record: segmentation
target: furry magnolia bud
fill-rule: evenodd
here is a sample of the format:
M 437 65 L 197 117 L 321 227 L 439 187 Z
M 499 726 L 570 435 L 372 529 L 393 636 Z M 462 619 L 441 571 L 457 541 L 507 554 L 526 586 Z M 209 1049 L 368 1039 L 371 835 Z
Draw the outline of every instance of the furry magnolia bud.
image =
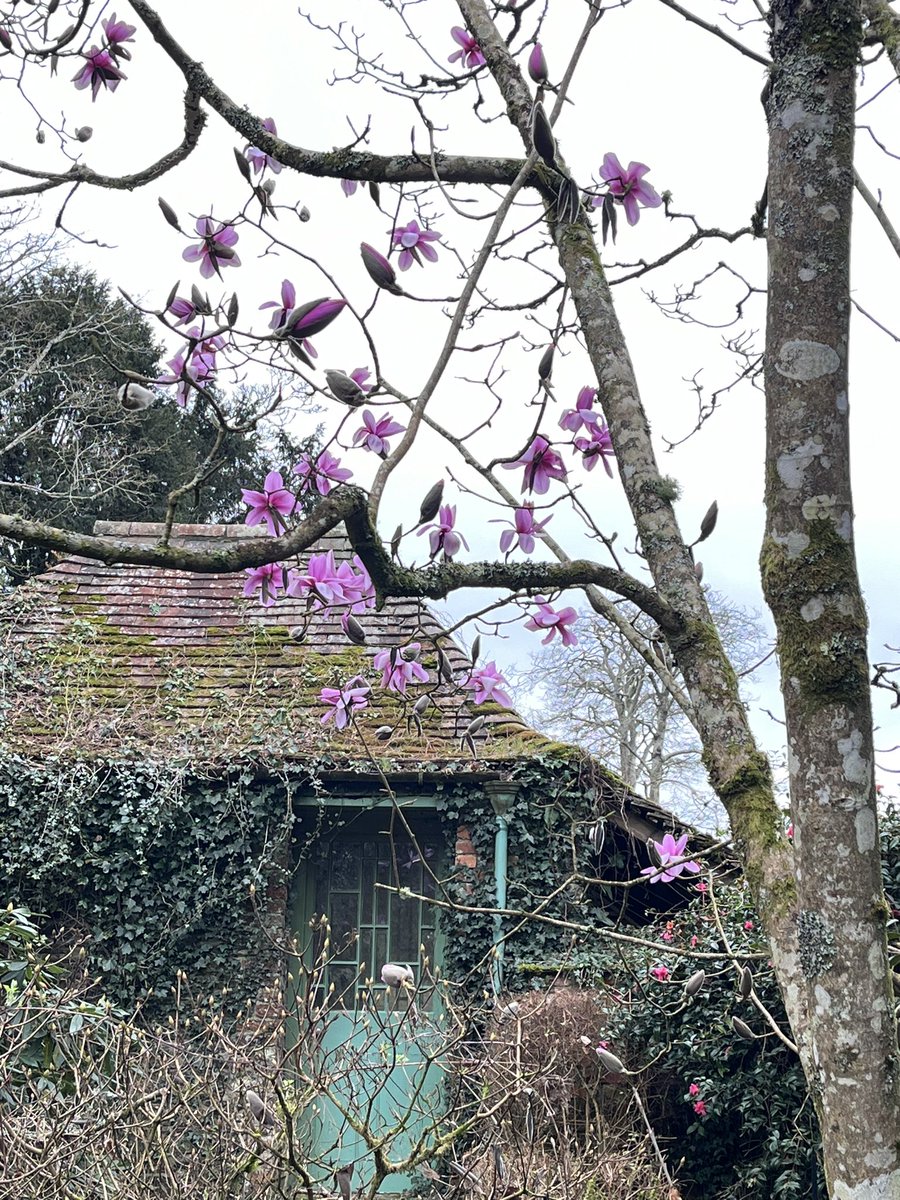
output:
M 731 1024 L 734 1031 L 741 1037 L 748 1040 L 755 1040 L 755 1035 L 749 1026 L 737 1016 L 733 1016 L 731 1020 Z
M 348 614 L 344 623 L 344 628 L 349 640 L 356 645 L 363 645 L 366 641 L 366 633 L 359 621 L 352 614 Z
M 694 973 L 686 982 L 684 988 L 685 996 L 692 997 L 698 994 L 704 985 L 706 977 L 705 971 L 701 969 Z
M 753 987 L 753 977 L 751 969 L 747 966 L 744 966 L 741 971 L 739 983 L 739 994 L 744 1001 L 750 997 Z
M 366 402 L 366 394 L 357 382 L 340 370 L 326 370 L 325 376 L 329 389 L 334 397 L 341 402 L 352 408 L 358 408 Z
M 155 398 L 154 393 L 134 382 L 130 381 L 118 388 L 117 395 L 118 401 L 123 409 L 128 412 L 135 412 L 144 410 L 150 407 Z
M 596 1050 L 600 1063 L 605 1067 L 607 1071 L 614 1073 L 624 1073 L 626 1069 L 622 1061 L 613 1053 L 601 1047 Z
M 419 524 L 425 524 L 431 521 L 437 516 L 441 503 L 445 481 L 441 479 L 431 488 L 421 502 L 419 518 Z

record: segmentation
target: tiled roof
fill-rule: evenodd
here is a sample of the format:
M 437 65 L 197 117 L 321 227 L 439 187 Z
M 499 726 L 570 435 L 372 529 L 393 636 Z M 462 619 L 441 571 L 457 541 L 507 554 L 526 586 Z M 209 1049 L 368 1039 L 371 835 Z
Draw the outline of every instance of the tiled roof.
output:
M 479 757 L 523 757 L 531 741 L 542 742 L 516 715 L 491 704 L 473 707 L 465 690 L 436 681 L 433 638 L 442 631 L 436 616 L 420 601 L 390 600 L 383 609 L 358 616 L 368 638 L 365 647 L 351 646 L 335 615 L 308 612 L 305 599 L 282 598 L 270 609 L 242 598 L 243 574 L 198 575 L 156 568 L 112 565 L 70 556 L 0 600 L 0 617 L 5 689 L 4 743 L 13 751 L 161 754 L 221 763 L 248 755 L 273 760 L 328 754 L 350 767 L 375 759 L 396 768 L 438 760 L 472 759 L 460 746 L 461 733 L 475 716 L 485 715 L 485 730 L 478 734 Z M 431 681 L 399 697 L 374 685 L 364 726 L 369 752 L 353 733 L 322 724 L 321 687 L 341 685 L 358 672 L 377 683 L 370 659 L 380 649 L 402 646 L 420 640 Z M 172 544 L 201 546 L 213 540 L 257 534 L 243 526 L 180 526 L 175 526 Z M 95 532 L 150 544 L 158 539 L 161 526 L 136 523 L 99 523 Z M 457 681 L 465 679 L 470 663 L 457 645 L 442 643 Z M 413 703 L 427 690 L 433 703 L 424 717 L 421 736 L 408 717 Z M 348 558 L 347 543 L 331 534 L 315 547 Z M 390 742 L 376 742 L 373 731 L 382 724 L 395 727 Z

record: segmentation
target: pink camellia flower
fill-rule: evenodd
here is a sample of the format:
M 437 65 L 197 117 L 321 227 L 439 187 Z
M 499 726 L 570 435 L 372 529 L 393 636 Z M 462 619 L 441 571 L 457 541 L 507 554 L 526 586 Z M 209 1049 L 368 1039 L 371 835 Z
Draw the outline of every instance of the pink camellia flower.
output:
M 548 491 L 550 479 L 566 480 L 567 472 L 560 456 L 543 436 L 537 434 L 523 455 L 515 461 L 503 464 L 505 469 L 513 470 L 523 466 L 525 470 L 522 486 L 522 491 L 531 491 L 542 495 Z
M 706 893 L 708 890 L 708 884 L 702 880 L 697 883 L 694 886 L 697 891 L 701 893 Z
M 652 186 L 642 178 L 651 169 L 645 164 L 632 161 L 625 170 L 615 154 L 607 153 L 604 157 L 599 173 L 602 179 L 607 182 L 610 193 L 624 206 L 627 220 L 630 225 L 635 225 L 640 217 L 639 205 L 652 208 L 660 206 L 662 202 L 661 198 Z M 603 197 L 594 197 L 592 202 L 594 207 L 602 206 Z
M 699 1116 L 707 1116 L 707 1107 L 704 1101 L 698 1100 L 693 1105 L 694 1112 Z
M 670 975 L 669 969 L 665 965 L 660 965 L 650 969 L 650 974 L 659 981 L 667 981 Z
M 432 559 L 442 552 L 446 560 L 452 559 L 459 551 L 462 545 L 468 550 L 469 546 L 464 536 L 455 530 L 456 505 L 441 505 L 437 522 L 424 526 L 418 530 L 418 536 L 430 531 L 429 537 L 430 551 Z
M 412 643 L 402 649 L 385 650 L 376 654 L 373 659 L 373 666 L 382 672 L 381 686 L 395 692 L 405 694 L 408 685 L 416 681 L 426 683 L 429 678 L 428 673 L 418 661 L 419 643 Z
M 341 459 L 334 457 L 328 450 L 323 450 L 314 463 L 308 454 L 303 454 L 298 462 L 291 470 L 300 477 L 299 491 L 303 493 L 315 489 L 322 496 L 328 495 L 335 485 L 345 482 L 353 476 L 352 470 L 340 466 Z
M 695 1083 L 690 1083 L 688 1091 L 689 1095 L 693 1097 L 699 1095 L 700 1090 L 699 1086 Z
M 349 378 L 353 380 L 362 391 L 366 393 L 372 391 L 374 385 L 366 382 L 372 373 L 366 368 L 356 368 L 349 373 Z
M 667 943 L 671 943 L 674 939 L 674 935 L 672 931 L 667 929 L 662 932 L 661 936 L 661 940 Z
M 96 100 L 102 86 L 114 93 L 119 83 L 127 78 L 118 67 L 111 51 L 92 46 L 88 54 L 84 55 L 85 64 L 73 78 L 76 89 L 81 90 L 90 86 L 92 93 L 92 102 Z
M 651 839 L 650 845 L 654 847 L 661 865 L 644 868 L 640 874 L 650 876 L 649 883 L 670 882 L 681 875 L 686 870 L 694 874 L 701 870 L 700 864 L 693 861 L 680 861 L 684 858 L 688 837 L 687 832 L 676 840 L 673 835 L 667 833 L 660 844 Z
M 398 266 L 401 271 L 409 270 L 414 261 L 423 266 L 420 255 L 432 262 L 436 262 L 438 258 L 436 251 L 429 243 L 440 239 L 441 235 L 438 231 L 421 229 L 417 221 L 412 219 L 406 227 L 395 227 L 392 233 L 393 246 L 402 248 L 398 260 Z
M 693 948 L 698 944 L 698 939 L 697 935 L 692 935 L 689 942 L 690 947 Z
M 371 688 L 357 677 L 348 681 L 341 689 L 323 688 L 320 693 L 320 701 L 330 707 L 321 718 L 321 723 L 324 724 L 333 719 L 337 729 L 344 729 L 350 722 L 351 718 L 368 707 Z
M 284 586 L 284 566 L 280 563 L 276 562 L 267 564 L 244 571 L 248 578 L 243 590 L 243 596 L 249 598 L 260 590 L 260 602 L 263 607 L 270 607 L 275 603 L 278 593 Z
M 203 278 L 210 278 L 215 274 L 221 276 L 221 266 L 240 266 L 241 262 L 233 247 L 239 239 L 239 235 L 230 225 L 217 222 L 207 215 L 198 219 L 195 224 L 195 230 L 203 240 L 198 244 L 187 247 L 183 252 L 183 260 L 190 262 L 200 262 L 200 273 Z
M 751 920 L 746 920 L 743 925 L 744 930 L 749 932 L 753 930 L 754 926 L 754 922 Z
M 460 48 L 455 51 L 449 56 L 448 61 L 452 63 L 461 60 L 466 68 L 473 69 L 485 65 L 485 58 L 475 38 L 465 29 L 461 27 L 452 27 L 451 36 Z
M 350 197 L 354 195 L 357 190 L 358 184 L 357 180 L 343 179 L 341 181 L 341 187 L 346 197 Z
M 786 831 L 786 837 L 791 841 L 794 837 L 794 827 L 792 822 L 788 827 Z
M 569 606 L 557 612 L 548 602 L 537 596 L 538 611 L 530 616 L 524 627 L 530 631 L 539 631 L 548 630 L 547 634 L 542 640 L 543 645 L 549 644 L 555 635 L 559 633 L 563 645 L 571 647 L 578 645 L 577 636 L 568 628 L 578 620 L 577 612 Z
M 473 690 L 472 702 L 477 705 L 492 700 L 507 708 L 512 707 L 512 702 L 507 692 L 503 690 L 504 686 L 508 686 L 508 682 L 498 670 L 495 662 L 491 661 L 481 668 L 473 669 L 467 681 L 462 685 L 466 688 Z
M 117 20 L 115 12 L 109 18 L 104 18 L 101 23 L 105 34 L 108 48 L 111 54 L 116 58 L 131 59 L 130 52 L 121 44 L 132 40 L 136 31 L 136 27 L 125 22 Z
M 367 408 L 362 414 L 363 424 L 355 433 L 353 439 L 354 446 L 362 446 L 367 450 L 374 452 L 383 458 L 389 454 L 390 448 L 387 438 L 405 431 L 406 427 L 394 422 L 390 413 L 377 417 Z
M 262 173 L 267 167 L 274 173 L 280 173 L 283 165 L 266 153 L 253 145 L 247 144 L 244 148 L 243 153 L 255 173 Z M 262 121 L 262 128 L 272 134 L 277 136 L 277 129 L 273 118 L 267 118 Z
M 264 522 L 272 536 L 277 536 L 287 528 L 285 518 L 290 515 L 296 506 L 296 496 L 285 487 L 281 474 L 277 470 L 267 473 L 262 491 L 242 489 L 242 501 L 251 508 L 244 521 L 250 527 Z
M 552 518 L 552 514 L 543 521 L 539 522 L 534 520 L 534 504 L 526 501 L 521 507 L 515 510 L 512 528 L 506 529 L 501 533 L 500 542 L 500 551 L 508 555 L 517 547 L 523 551 L 526 555 L 530 555 L 535 550 L 535 535 L 541 534 L 546 526 Z M 507 523 L 495 519 L 490 523 Z
M 589 426 L 589 436 L 576 438 L 573 445 L 583 455 L 582 462 L 584 467 L 588 472 L 592 471 L 597 462 L 601 460 L 608 477 L 613 478 L 613 472 L 608 460 L 615 457 L 609 430 L 606 423 Z
M 581 387 L 578 394 L 575 408 L 565 410 L 559 422 L 559 427 L 573 433 L 578 433 L 582 427 L 589 427 L 596 426 L 602 419 L 600 414 L 593 411 L 593 405 L 597 396 L 597 390 L 589 386 Z

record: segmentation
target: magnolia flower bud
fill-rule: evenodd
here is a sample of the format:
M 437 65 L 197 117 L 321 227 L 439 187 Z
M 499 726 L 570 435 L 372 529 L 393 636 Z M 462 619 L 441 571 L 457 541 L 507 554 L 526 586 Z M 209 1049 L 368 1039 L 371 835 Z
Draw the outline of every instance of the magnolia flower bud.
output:
M 753 1032 L 747 1024 L 737 1016 L 733 1016 L 731 1020 L 731 1024 L 734 1031 L 741 1037 L 748 1040 L 755 1040 L 755 1036 Z
M 247 183 L 251 184 L 251 173 L 249 164 L 246 158 L 238 149 L 234 148 L 234 155 L 237 167 L 240 173 Z
M 45 143 L 46 139 L 46 134 L 43 128 L 42 128 L 37 131 L 36 136 L 36 140 L 37 144 L 41 145 Z
M 366 402 L 366 394 L 357 382 L 341 371 L 335 370 L 326 370 L 325 377 L 330 391 L 336 399 L 352 408 L 358 408 Z
M 551 125 L 542 104 L 539 102 L 535 104 L 532 122 L 532 137 L 534 148 L 547 166 L 554 170 L 558 169 L 556 161 L 556 144 Z
M 413 985 L 415 978 L 413 971 L 406 965 L 391 963 L 385 963 L 381 969 L 380 976 L 383 983 L 389 987 L 397 988 Z
M 749 998 L 751 994 L 753 986 L 753 978 L 751 969 L 747 966 L 744 966 L 741 971 L 739 983 L 739 991 L 741 998 L 745 1000 Z
M 360 247 L 364 267 L 369 275 L 378 287 L 397 295 L 403 294 L 396 281 L 396 274 L 393 267 L 388 260 L 370 245 L 363 242 Z
M 471 663 L 474 666 L 477 662 L 480 656 L 481 646 L 481 640 L 480 635 L 476 635 L 472 643 L 470 654 Z
M 92 127 L 88 126 L 82 126 L 75 130 L 75 138 L 82 143 L 89 141 L 93 133 Z
M 538 378 L 543 382 L 549 381 L 552 374 L 553 361 L 555 350 L 555 344 L 551 343 L 544 352 L 540 360 L 538 367 Z
M 701 523 L 699 536 L 696 544 L 705 540 L 712 534 L 716 526 L 718 515 L 718 508 L 717 503 L 715 500 L 706 513 Z
M 4 49 L 8 51 L 12 49 L 12 39 L 8 30 L 4 27 L 0 26 L 0 44 Z
M 395 559 L 398 557 L 401 539 L 402 539 L 403 531 L 402 525 L 398 525 L 391 539 L 390 546 L 391 557 Z
M 703 564 L 700 560 L 694 563 L 694 572 L 698 582 L 702 582 L 703 576 Z
M 158 202 L 159 207 L 166 221 L 174 228 L 182 233 L 178 218 L 173 208 L 160 196 Z
M 120 387 L 117 392 L 117 398 L 122 408 L 128 412 L 135 412 L 147 409 L 153 402 L 155 398 L 154 393 L 138 384 L 130 381 Z
M 482 715 L 473 719 L 466 728 L 464 736 L 471 737 L 481 731 L 485 723 L 485 717 Z
M 366 633 L 358 620 L 352 614 L 348 615 L 344 624 L 345 631 L 349 639 L 353 644 L 362 645 L 366 643 Z
M 692 997 L 699 993 L 703 986 L 706 978 L 705 971 L 701 969 L 694 973 L 686 982 L 684 988 L 685 996 Z
M 433 520 L 437 515 L 440 508 L 445 480 L 441 479 L 430 489 L 422 501 L 420 508 L 419 524 L 425 524 Z
M 384 725 L 376 728 L 375 733 L 376 739 L 380 741 L 387 741 L 392 735 L 394 731 L 392 726 Z
M 307 223 L 311 218 L 310 210 L 306 206 L 302 206 L 298 214 L 299 220 L 303 223 Z
M 537 84 L 546 84 L 548 80 L 548 71 L 546 59 L 541 44 L 536 42 L 529 56 L 527 67 L 530 78 Z
M 415 703 L 412 711 L 417 716 L 422 716 L 429 706 L 431 702 L 430 696 L 426 694 L 420 697 Z
M 626 1069 L 622 1061 L 613 1053 L 601 1047 L 596 1050 L 597 1055 L 601 1063 L 609 1072 L 616 1073 L 624 1073 Z
M 260 1126 L 266 1128 L 272 1128 L 275 1123 L 275 1118 L 261 1097 L 251 1089 L 246 1089 L 245 1094 L 245 1100 L 254 1121 Z

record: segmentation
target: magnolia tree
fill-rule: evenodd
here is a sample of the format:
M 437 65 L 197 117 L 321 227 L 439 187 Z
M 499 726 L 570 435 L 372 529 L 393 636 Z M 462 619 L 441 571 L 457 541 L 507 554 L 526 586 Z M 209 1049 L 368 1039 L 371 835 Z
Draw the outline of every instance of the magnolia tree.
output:
M 83 193 L 139 192 L 206 151 L 200 136 L 210 121 L 232 131 L 237 164 L 218 156 L 206 166 L 207 197 L 187 215 L 163 200 L 157 229 L 136 220 L 132 234 L 189 281 L 147 306 L 177 345 L 164 375 L 151 380 L 121 362 L 124 408 L 205 403 L 223 429 L 232 418 L 213 393 L 212 382 L 271 366 L 320 393 L 330 420 L 323 452 L 248 483 L 243 499 L 262 536 L 212 551 L 127 545 L 39 525 L 13 512 L 0 518 L 0 534 L 56 550 L 200 572 L 247 570 L 246 593 L 271 606 L 285 590 L 334 611 L 351 641 L 361 637 L 354 610 L 394 595 L 439 600 L 463 588 L 482 591 L 481 629 L 517 619 L 545 642 L 577 647 L 577 616 L 564 591 L 577 588 L 653 667 L 697 731 L 711 785 L 723 803 L 767 935 L 790 1022 L 820 1120 L 830 1196 L 848 1198 L 900 1196 L 900 1080 L 879 857 L 865 615 L 855 562 L 848 440 L 849 269 L 856 84 L 862 62 L 881 56 L 900 68 L 900 20 L 884 0 L 729 2 L 722 26 L 666 0 L 703 37 L 766 69 L 763 102 L 769 133 L 769 174 L 741 229 L 711 229 L 675 211 L 644 163 L 599 147 L 594 177 L 577 178 L 563 154 L 574 80 L 598 37 L 611 38 L 642 11 L 625 4 L 458 0 L 445 25 L 433 25 L 435 7 L 390 0 L 351 8 L 354 23 L 369 17 L 382 33 L 372 42 L 325 6 L 322 21 L 301 9 L 293 36 L 338 49 L 330 82 L 376 89 L 403 119 L 367 125 L 340 151 L 316 146 L 315 114 L 296 94 L 283 115 L 255 111 L 243 102 L 256 63 L 242 57 L 231 96 L 204 66 L 205 44 L 188 45 L 147 0 L 130 0 L 127 13 L 112 14 L 90 0 L 3 5 L 0 70 L 58 167 L 34 166 L 31 152 L 3 163 L 3 196 L 60 195 L 56 221 L 63 229 Z M 715 531 L 714 505 L 693 542 L 681 534 L 674 510 L 677 488 L 661 471 L 605 268 L 617 236 L 635 246 L 648 222 L 688 220 L 692 232 L 655 260 L 640 259 L 629 273 L 640 275 L 702 245 L 760 238 L 768 257 L 766 348 L 760 355 L 741 334 L 730 339 L 740 376 L 764 387 L 767 418 L 762 583 L 777 629 L 789 759 L 793 843 L 786 839 L 767 760 L 756 743 L 691 550 Z M 124 175 L 88 166 L 93 128 L 56 114 L 91 94 L 98 128 L 111 106 L 127 106 L 143 75 L 153 97 L 168 83 L 183 89 L 183 136 L 165 152 Z M 330 179 L 334 204 L 353 205 L 353 264 L 337 244 L 311 236 L 316 224 L 290 182 Z M 629 505 L 635 555 L 602 526 L 582 484 L 598 464 Z M 322 693 L 323 715 L 350 736 L 366 714 L 370 684 L 357 677 Z M 423 439 L 451 460 L 459 494 L 409 483 L 414 449 Z M 381 686 L 404 692 L 427 676 L 414 650 L 375 654 Z M 468 561 L 466 540 L 493 500 L 500 549 L 493 561 Z M 251 258 L 268 264 L 271 291 L 260 315 L 240 295 Z M 583 524 L 589 555 L 574 558 L 555 536 L 567 503 Z M 508 701 L 494 660 L 469 677 L 474 701 Z M 354 548 L 352 563 L 306 552 L 324 532 L 342 526 Z M 444 103 L 467 109 L 472 153 L 443 124 Z M 581 392 L 557 396 L 561 361 L 576 355 L 584 374 Z M 663 656 L 617 606 L 624 598 L 643 613 L 668 649 Z M 478 412 L 441 403 L 461 378 L 480 390 Z M 415 485 L 417 495 L 399 529 L 383 513 Z M 878 202 L 859 177 L 856 184 L 896 248 L 900 243 Z M 216 191 L 229 173 L 244 197 L 227 212 Z M 683 288 L 667 310 L 688 320 L 696 288 Z M 304 145 L 280 135 L 300 105 Z M 614 138 L 619 95 L 604 103 L 604 131 Z M 550 62 L 541 45 L 569 38 L 566 59 Z M 701 425 L 718 402 L 699 388 Z M 317 500 L 307 517 L 296 516 L 298 495 Z M 525 363 L 531 383 L 507 387 Z M 689 144 L 687 152 L 710 165 L 707 149 Z M 677 869 L 681 838 L 664 852 Z M 486 331 L 474 345 L 469 335 L 478 320 Z M 759 289 L 748 283 L 738 313 Z

